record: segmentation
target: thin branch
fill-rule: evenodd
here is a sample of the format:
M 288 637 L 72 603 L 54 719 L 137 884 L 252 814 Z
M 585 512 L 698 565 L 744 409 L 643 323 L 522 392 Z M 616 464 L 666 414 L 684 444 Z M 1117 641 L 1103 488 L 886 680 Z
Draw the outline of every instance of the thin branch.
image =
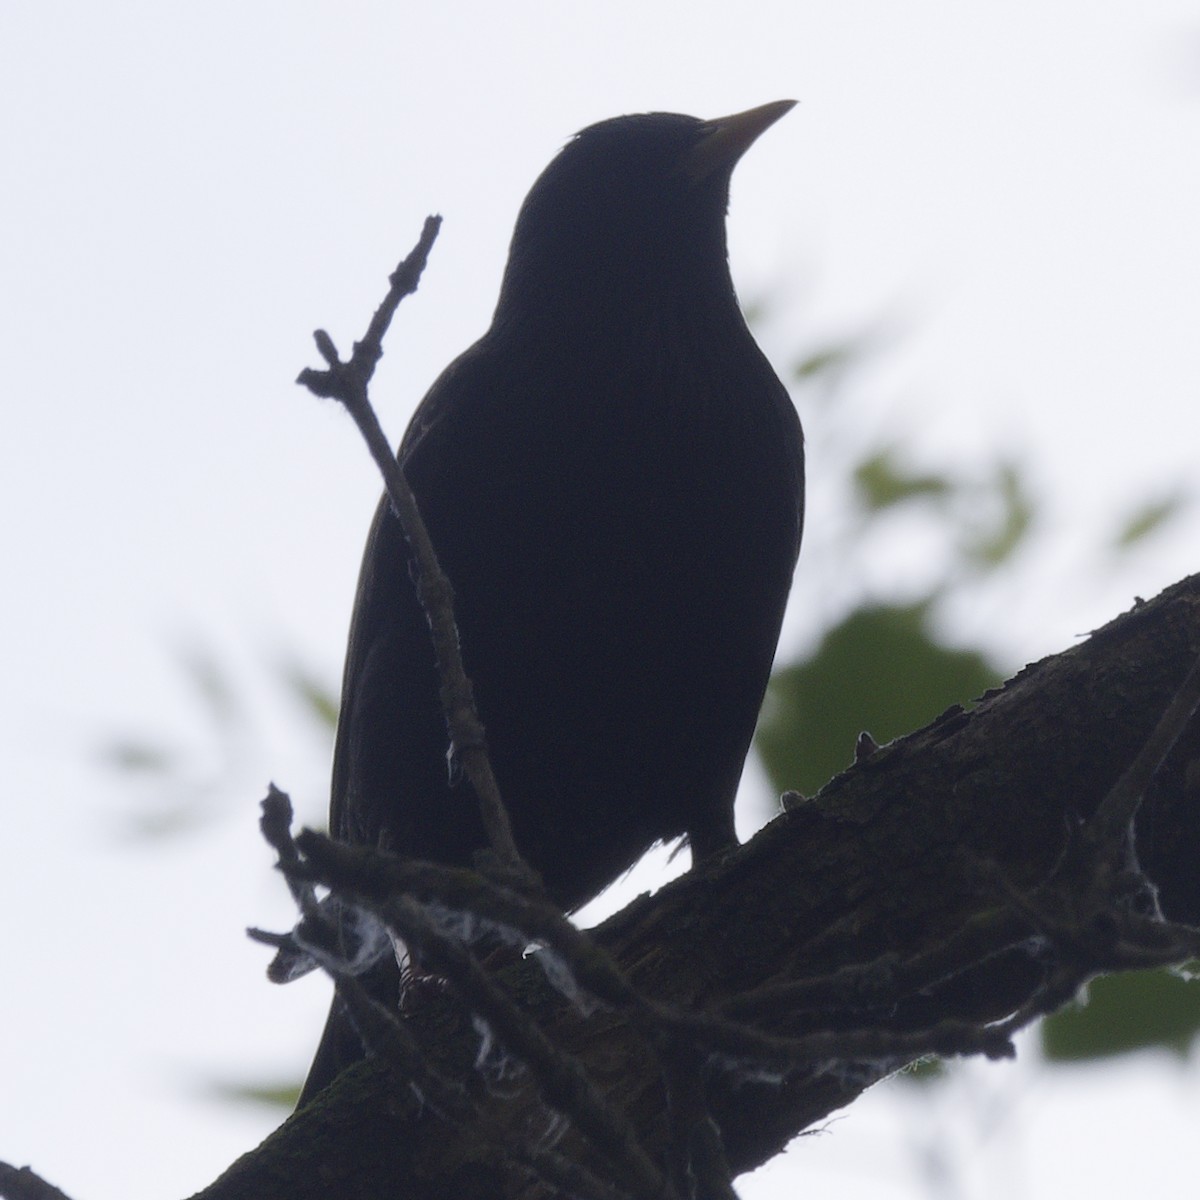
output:
M 540 1036 L 520 1012 L 504 1010 L 508 1002 L 462 946 L 445 937 L 414 904 L 403 917 L 390 898 L 399 893 L 482 914 L 527 936 L 543 939 L 550 951 L 561 955 L 575 983 L 626 1015 L 648 1038 L 667 1054 L 705 1049 L 734 1071 L 749 1069 L 820 1072 L 857 1060 L 907 1060 L 927 1054 L 1011 1056 L 1011 1032 L 1060 1003 L 1097 971 L 1177 962 L 1191 955 L 1197 939 L 1192 931 L 1175 928 L 1168 937 L 1161 923 L 1125 917 L 1110 905 L 1104 906 L 1111 932 L 1101 945 L 1093 931 L 1068 918 L 1049 919 L 1046 910 L 975 862 L 975 874 L 1002 897 L 1007 907 L 987 913 L 941 945 L 901 963 L 891 954 L 867 964 L 850 964 L 831 975 L 760 988 L 728 1001 L 722 1015 L 687 1011 L 649 1000 L 637 992 L 607 955 L 555 911 L 478 878 L 472 872 L 407 861 L 367 848 L 344 846 L 306 830 L 298 838 L 310 871 L 323 882 L 361 899 L 408 940 L 425 936 L 411 924 L 415 912 L 438 939 L 443 956 L 438 967 L 511 1052 L 533 1064 L 563 1094 L 564 1065 L 557 1051 L 530 1041 Z M 746 1016 L 769 1017 L 780 1012 L 862 1009 L 874 1011 L 944 982 L 966 969 L 1029 940 L 1032 935 L 1042 937 L 1067 963 L 1017 1012 L 999 1025 L 951 1019 L 908 1031 L 868 1025 L 850 1029 L 821 1029 L 797 1036 L 774 1036 L 744 1023 Z M 1070 912 L 1064 901 L 1047 901 L 1051 911 Z M 579 1110 L 566 1098 L 562 1110 L 575 1119 Z
M 604 1100 L 574 1058 L 560 1051 L 490 978 L 459 938 L 445 933 L 421 902 L 470 912 L 474 900 L 484 921 L 503 926 L 507 917 L 526 942 L 530 936 L 519 923 L 523 917 L 553 938 L 567 931 L 567 961 L 578 955 L 582 970 L 623 1001 L 636 1000 L 643 1011 L 649 1011 L 612 962 L 547 902 L 523 897 L 468 870 L 402 859 L 385 851 L 345 845 L 306 829 L 292 839 L 290 800 L 274 786 L 263 803 L 262 832 L 278 854 L 280 869 L 299 882 L 291 888 L 297 897 L 312 892 L 311 879 L 326 884 L 350 911 L 374 913 L 416 952 L 425 966 L 443 975 L 471 1011 L 482 1018 L 506 1050 L 529 1066 L 549 1107 L 567 1117 L 610 1163 L 625 1184 L 627 1200 L 660 1200 L 671 1197 L 669 1185 L 645 1153 L 632 1126 Z M 362 1040 L 399 1080 L 416 1088 L 446 1120 L 470 1127 L 483 1118 L 465 1091 L 435 1070 L 403 1021 L 370 997 L 354 977 L 350 963 L 340 968 L 337 954 L 320 954 L 320 964 L 331 972 Z M 530 1172 L 560 1174 L 567 1167 L 545 1151 L 508 1146 L 508 1158 Z M 250 929 L 252 939 L 278 948 L 277 962 L 305 956 L 312 947 L 295 934 L 278 935 Z M 610 1197 L 618 1192 L 583 1172 L 571 1195 Z
M 289 796 L 271 782 L 268 788 L 268 794 L 261 803 L 260 830 L 268 844 L 276 853 L 292 896 L 302 914 L 307 917 L 315 916 L 320 907 L 312 883 L 304 879 L 293 869 L 303 861 L 291 833 L 293 809 Z
M 352 360 L 342 363 L 327 331 L 318 329 L 314 334 L 317 347 L 330 369 L 322 372 L 305 367 L 296 381 L 319 396 L 347 403 L 345 393 L 349 391 L 366 392 L 375 368 L 383 353 L 382 342 L 401 301 L 416 290 L 441 226 L 441 216 L 426 217 L 417 245 L 389 277 L 389 290 L 373 316 L 363 339 L 355 344 Z
M 377 903 L 401 894 L 475 915 L 482 921 L 518 932 L 525 942 L 543 942 L 543 951 L 558 955 L 566 965 L 575 984 L 601 1001 L 618 1008 L 634 1007 L 642 1000 L 616 963 L 588 934 L 574 926 L 554 904 L 538 896 L 527 896 L 495 883 L 470 870 L 405 858 L 369 847 L 351 846 L 306 828 L 296 835 L 296 843 L 305 861 L 285 870 L 317 881 L 336 890 L 361 896 L 365 901 Z
M 534 874 L 520 857 L 487 751 L 484 727 L 478 716 L 471 684 L 464 667 L 454 614 L 452 585 L 441 568 L 415 498 L 369 400 L 368 385 L 382 353 L 382 340 L 401 300 L 416 289 L 442 218 L 428 217 L 417 245 L 390 277 L 390 290 L 375 314 L 362 341 L 355 343 L 351 360 L 342 361 L 330 336 L 322 329 L 313 335 L 328 370 L 304 369 L 296 380 L 315 394 L 341 402 L 356 423 L 384 479 L 387 494 L 415 558 L 418 593 L 431 628 L 440 681 L 441 700 L 450 734 L 452 752 L 459 757 L 479 800 L 489 843 L 504 868 L 522 880 L 533 881 Z

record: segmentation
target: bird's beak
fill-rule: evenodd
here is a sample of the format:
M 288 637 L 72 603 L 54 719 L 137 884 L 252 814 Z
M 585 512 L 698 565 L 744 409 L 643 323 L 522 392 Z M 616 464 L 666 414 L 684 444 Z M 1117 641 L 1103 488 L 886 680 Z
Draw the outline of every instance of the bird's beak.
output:
M 680 164 L 680 170 L 694 183 L 698 183 L 721 169 L 730 169 L 761 133 L 792 109 L 797 102 L 793 100 L 782 100 L 763 105 L 737 114 L 708 121 L 703 124 L 700 140 L 685 153 Z

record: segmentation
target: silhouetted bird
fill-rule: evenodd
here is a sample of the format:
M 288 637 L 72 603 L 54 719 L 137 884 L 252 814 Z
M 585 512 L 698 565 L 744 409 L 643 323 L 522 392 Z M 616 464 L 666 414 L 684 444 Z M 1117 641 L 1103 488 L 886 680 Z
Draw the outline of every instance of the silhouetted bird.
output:
M 570 911 L 591 898 L 659 841 L 686 835 L 696 858 L 736 845 L 732 804 L 770 670 L 802 533 L 803 440 L 790 398 L 745 327 L 727 265 L 725 218 L 731 169 L 757 136 L 793 106 L 785 100 L 713 122 L 665 112 L 622 117 L 587 128 L 568 143 L 536 182 L 519 213 L 492 328 L 437 379 L 406 431 L 399 454 L 454 592 L 463 653 L 516 841 L 555 901 Z M 331 830 L 339 838 L 463 866 L 485 842 L 476 797 L 466 779 L 447 768 L 447 739 L 427 622 L 414 592 L 407 545 L 385 498 L 369 533 L 349 642 L 333 772 Z M 364 1051 L 336 1007 L 305 1089 L 306 1099 Z M 375 986 L 396 1003 L 396 972 Z

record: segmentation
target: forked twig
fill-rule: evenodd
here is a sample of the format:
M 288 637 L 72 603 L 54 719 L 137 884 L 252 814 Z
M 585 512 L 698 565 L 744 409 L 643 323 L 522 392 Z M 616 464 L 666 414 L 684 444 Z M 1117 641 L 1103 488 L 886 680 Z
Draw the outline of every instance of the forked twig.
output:
M 296 381 L 317 395 L 341 402 L 357 425 L 383 477 L 388 497 L 416 561 L 418 594 L 430 625 L 438 667 L 441 699 L 454 753 L 459 757 L 480 802 L 483 822 L 491 846 L 504 868 L 531 881 L 534 873 L 520 857 L 486 748 L 485 731 L 476 708 L 472 686 L 464 666 L 454 613 L 452 584 L 442 570 L 415 497 L 371 405 L 367 387 L 383 351 L 381 342 L 402 299 L 415 291 L 440 227 L 441 217 L 427 217 L 418 243 L 389 278 L 390 289 L 372 318 L 364 339 L 355 343 L 350 360 L 342 361 L 328 332 L 318 329 L 313 338 L 328 367 L 324 370 L 304 369 Z

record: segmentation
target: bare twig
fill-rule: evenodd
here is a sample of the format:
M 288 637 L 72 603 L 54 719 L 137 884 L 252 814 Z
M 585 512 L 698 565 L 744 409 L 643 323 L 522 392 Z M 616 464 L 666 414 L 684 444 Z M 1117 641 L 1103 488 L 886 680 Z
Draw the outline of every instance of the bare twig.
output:
M 299 867 L 372 908 L 405 939 L 417 941 L 427 959 L 431 952 L 412 922 L 422 910 L 413 905 L 402 916 L 391 898 L 401 893 L 472 912 L 546 942 L 548 951 L 561 955 L 574 983 L 627 1016 L 655 1046 L 669 1054 L 703 1049 L 734 1072 L 749 1069 L 818 1073 L 853 1061 L 882 1060 L 900 1063 L 925 1054 L 1011 1056 L 1011 1034 L 1033 1018 L 1053 1009 L 1100 970 L 1169 964 L 1189 957 L 1198 942 L 1193 930 L 1173 929 L 1106 907 L 1113 932 L 1102 947 L 1068 916 L 1050 920 L 1043 909 L 1013 888 L 1001 888 L 988 872 L 980 874 L 1005 902 L 936 948 L 903 962 L 890 955 L 870 963 L 849 965 L 833 975 L 764 987 L 728 1002 L 723 1015 L 684 1011 L 641 996 L 607 955 L 552 908 L 490 884 L 467 871 L 402 860 L 368 848 L 344 846 L 306 830 L 297 839 L 309 865 Z M 946 1019 L 918 1029 L 896 1030 L 872 1024 L 850 1029 L 820 1029 L 797 1036 L 774 1036 L 744 1023 L 745 1016 L 769 1017 L 782 1012 L 860 1009 L 874 1012 L 951 979 L 962 970 L 1031 939 L 1040 937 L 1064 959 L 1064 966 L 1019 1010 L 1000 1024 Z M 557 1086 L 563 1111 L 575 1120 L 579 1111 L 563 1082 L 570 1067 L 553 1046 L 546 1047 L 523 1013 L 512 1011 L 496 1020 L 494 1005 L 508 1002 L 461 946 L 437 929 L 439 967 L 473 1009 L 485 1016 L 506 1048 Z M 1052 911 L 1068 911 L 1061 902 L 1046 901 Z
M 415 498 L 370 403 L 367 387 L 382 353 L 382 339 L 401 300 L 416 289 L 442 218 L 428 217 L 417 245 L 390 277 L 390 290 L 375 314 L 362 341 L 355 343 L 351 359 L 343 363 L 329 334 L 318 329 L 313 336 L 328 369 L 321 371 L 305 368 L 296 381 L 317 395 L 339 401 L 355 421 L 384 479 L 387 494 L 415 558 L 419 596 L 431 628 L 439 674 L 441 698 L 454 754 L 459 757 L 479 800 L 490 845 L 506 870 L 530 881 L 534 875 L 520 856 L 487 752 L 484 728 L 477 712 L 471 684 L 464 667 L 454 614 L 452 585 L 441 568 Z
M 385 480 L 387 493 L 416 560 L 418 593 L 431 627 L 439 674 L 441 696 L 454 754 L 460 758 L 478 796 L 490 845 L 506 874 L 527 891 L 540 891 L 529 868 L 521 860 L 486 750 L 484 731 L 465 670 L 454 616 L 451 584 L 442 571 L 415 498 L 370 405 L 367 386 L 382 352 L 382 340 L 401 298 L 415 289 L 438 229 L 439 219 L 429 218 L 418 245 L 391 277 L 391 290 L 348 362 L 342 362 L 328 333 L 318 330 L 314 338 L 328 370 L 302 372 L 298 381 L 317 394 L 339 400 L 355 420 Z M 637 1195 L 667 1195 L 670 1188 L 641 1148 L 632 1129 L 594 1093 L 591 1083 L 570 1058 L 559 1053 L 492 983 L 463 945 L 443 935 L 416 903 L 400 897 L 388 900 L 388 923 L 436 969 L 438 962 L 451 982 L 497 1031 L 505 1046 L 529 1064 L 549 1101 L 566 1114 L 604 1152 Z M 612 963 L 595 961 L 597 954 L 561 915 L 540 904 L 533 925 L 547 930 L 549 944 L 567 943 L 566 959 L 580 958 L 608 993 L 619 993 L 628 1004 L 632 992 Z M 299 885 L 304 876 L 295 857 L 280 853 L 280 862 Z M 287 957 L 291 947 L 257 931 L 252 935 L 280 946 L 280 957 Z M 491 905 L 483 916 L 495 923 L 497 915 Z M 304 904 L 303 889 L 296 896 Z
M 458 938 L 446 933 L 421 903 L 437 903 L 455 911 L 477 909 L 485 921 L 519 931 L 524 940 L 540 935 L 565 956 L 569 972 L 575 968 L 615 1002 L 650 1012 L 609 957 L 547 902 L 496 885 L 472 871 L 405 859 L 373 848 L 345 845 L 306 829 L 292 839 L 290 800 L 274 787 L 263 803 L 262 831 L 276 851 L 285 874 L 311 886 L 312 879 L 327 885 L 351 910 L 373 912 L 413 949 L 426 967 L 444 976 L 471 1011 L 485 1021 L 502 1046 L 530 1069 L 548 1106 L 566 1116 L 606 1159 L 626 1190 L 620 1191 L 582 1174 L 572 1194 L 601 1197 L 627 1196 L 632 1200 L 670 1200 L 670 1186 L 643 1150 L 633 1126 L 601 1096 L 575 1059 L 552 1045 L 533 1020 L 507 997 Z M 445 1119 L 470 1124 L 482 1118 L 464 1092 L 434 1069 L 402 1020 L 373 1000 L 352 976 L 349 964 L 339 970 L 336 955 L 321 955 L 321 962 L 330 970 L 362 1039 L 397 1077 L 415 1087 Z M 509 1160 L 539 1175 L 560 1173 L 569 1165 L 544 1152 L 509 1145 Z M 277 947 L 285 960 L 307 952 L 296 933 L 278 935 L 250 929 L 252 939 Z M 305 887 L 293 885 L 293 895 L 305 895 Z
M 471 913 L 496 926 L 518 932 L 525 942 L 543 942 L 544 952 L 560 956 L 574 984 L 615 1008 L 635 1008 L 642 1000 L 613 959 L 587 933 L 577 928 L 550 902 L 538 896 L 529 897 L 487 879 L 470 870 L 404 858 L 368 847 L 352 846 L 308 829 L 299 832 L 295 843 L 304 856 L 304 863 L 285 869 L 375 904 L 397 895 L 408 895 L 419 901 L 436 902 L 454 910 Z
M 291 833 L 293 810 L 289 796 L 271 783 L 268 788 L 268 794 L 261 803 L 260 829 L 269 846 L 275 850 L 294 900 L 304 916 L 314 916 L 319 906 L 312 883 L 302 878 L 297 871 L 285 869 L 298 866 L 302 860 Z

